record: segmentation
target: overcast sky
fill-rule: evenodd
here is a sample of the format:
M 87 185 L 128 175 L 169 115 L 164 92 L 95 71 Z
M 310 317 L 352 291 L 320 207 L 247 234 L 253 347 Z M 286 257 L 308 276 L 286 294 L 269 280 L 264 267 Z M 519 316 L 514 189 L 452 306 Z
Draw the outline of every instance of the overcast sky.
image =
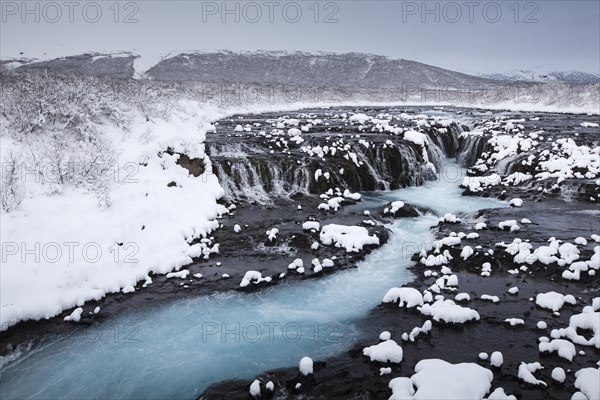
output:
M 25 10 L 22 1 L 1 1 L 0 56 L 5 57 L 19 56 L 41 58 L 75 54 L 89 51 L 108 52 L 127 50 L 148 56 L 173 51 L 197 49 L 334 51 L 339 52 L 358 51 L 414 60 L 446 68 L 471 73 L 537 68 L 561 70 L 571 69 L 600 73 L 600 1 L 520 1 L 515 8 L 515 1 L 394 1 L 286 1 L 226 2 L 178 1 L 120 1 L 117 8 L 114 0 L 91 2 L 84 1 L 28 2 Z

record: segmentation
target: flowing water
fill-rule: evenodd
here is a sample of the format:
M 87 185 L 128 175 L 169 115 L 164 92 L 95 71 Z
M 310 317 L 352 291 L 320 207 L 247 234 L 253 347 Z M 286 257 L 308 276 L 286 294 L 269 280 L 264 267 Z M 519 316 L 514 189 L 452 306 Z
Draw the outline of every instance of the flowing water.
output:
M 350 348 L 360 336 L 356 323 L 378 304 L 388 289 L 409 282 L 411 278 L 407 268 L 411 263 L 410 257 L 421 246 L 431 244 L 434 239 L 430 226 L 437 224 L 437 217 L 447 212 L 466 213 L 485 208 L 502 207 L 507 204 L 497 200 L 473 197 L 461 197 L 461 190 L 457 188 L 459 167 L 448 163 L 442 172 L 443 178 L 415 187 L 365 196 L 362 206 L 380 206 L 392 200 L 400 200 L 431 208 L 437 215 L 396 221 L 390 227 L 393 233 L 386 245 L 372 253 L 354 269 L 343 271 L 323 278 L 279 285 L 251 294 L 221 293 L 125 313 L 98 325 L 30 351 L 0 370 L 0 395 L 2 399 L 25 398 L 195 398 L 211 383 L 234 378 L 250 379 L 265 370 L 296 365 L 303 355 L 321 360 Z

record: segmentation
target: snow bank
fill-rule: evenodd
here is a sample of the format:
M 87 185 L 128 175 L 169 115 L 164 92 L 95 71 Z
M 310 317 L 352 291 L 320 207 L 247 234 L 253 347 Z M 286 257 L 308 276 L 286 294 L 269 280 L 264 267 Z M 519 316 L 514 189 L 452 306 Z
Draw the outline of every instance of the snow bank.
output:
M 219 226 L 216 219 L 223 211 L 216 201 L 224 194 L 215 176 L 209 170 L 196 177 L 177 163 L 182 152 L 192 159 L 206 160 L 203 143 L 212 115 L 197 102 L 181 102 L 167 119 L 147 121 L 142 115 L 134 115 L 130 130 L 108 123 L 97 126 L 99 134 L 116 148 L 114 172 L 109 180 L 110 206 L 101 207 L 95 195 L 86 191 L 84 187 L 65 186 L 60 194 L 49 192 L 49 183 L 26 182 L 27 196 L 18 209 L 2 215 L 1 234 L 3 243 L 16 243 L 22 248 L 2 262 L 0 286 L 1 299 L 0 326 L 5 330 L 20 320 L 50 318 L 69 308 L 82 305 L 88 300 L 98 300 L 109 293 L 116 293 L 127 287 L 134 287 L 151 272 L 165 274 L 192 262 L 200 246 L 192 247 L 192 241 L 206 237 Z M 35 254 L 20 257 L 25 249 L 34 249 Z M 166 186 L 171 182 L 177 182 L 175 187 Z M 169 148 L 173 149 L 173 154 L 165 152 Z

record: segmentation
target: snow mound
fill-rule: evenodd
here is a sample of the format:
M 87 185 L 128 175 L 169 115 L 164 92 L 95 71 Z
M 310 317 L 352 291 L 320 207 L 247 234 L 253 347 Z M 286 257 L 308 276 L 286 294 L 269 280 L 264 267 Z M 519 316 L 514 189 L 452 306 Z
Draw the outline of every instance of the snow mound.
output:
M 531 363 L 527 363 L 523 362 L 519 365 L 518 372 L 518 378 L 522 380 L 527 383 L 534 385 L 539 385 L 548 386 L 545 382 L 537 379 L 533 374 L 538 370 L 544 369 L 539 362 Z
M 313 360 L 309 357 L 304 357 L 300 360 L 299 365 L 299 370 L 301 374 L 305 376 L 311 374 L 313 374 Z
M 553 311 L 558 311 L 562 308 L 565 303 L 575 305 L 577 300 L 571 295 L 565 295 L 552 291 L 551 292 L 543 293 L 538 294 L 535 301 L 537 305 L 543 308 L 549 309 Z
M 322 227 L 320 234 L 320 239 L 323 244 L 328 245 L 335 244 L 336 247 L 345 248 L 347 252 L 359 252 L 366 245 L 379 245 L 379 238 L 375 236 L 371 236 L 366 228 L 357 226 L 350 226 L 331 224 Z
M 257 271 L 253 271 L 251 270 L 246 272 L 240 284 L 240 287 L 247 287 L 254 279 L 254 283 L 257 284 L 261 282 L 271 282 L 272 277 L 265 277 L 263 278 L 261 273 Z
M 403 358 L 403 352 L 402 347 L 398 345 L 395 341 L 390 339 L 382 342 L 378 344 L 367 347 L 363 349 L 363 355 L 370 357 L 370 361 L 376 361 L 384 363 L 389 362 L 400 363 Z
M 555 339 L 548 342 L 540 342 L 538 346 L 540 352 L 549 352 L 551 353 L 556 351 L 560 357 L 567 359 L 568 361 L 572 361 L 573 358 L 576 354 L 576 350 L 574 344 L 566 340 L 562 339 Z
M 399 302 L 399 306 L 402 307 L 412 308 L 417 306 L 421 306 L 424 304 L 422 295 L 417 289 L 406 287 L 401 288 L 393 288 L 388 291 L 383 298 L 383 303 L 392 303 Z
M 575 381 L 575 387 L 581 391 L 589 400 L 600 400 L 600 368 L 583 368 L 575 373 L 576 380 Z
M 427 304 L 417 308 L 423 315 L 432 316 L 434 320 L 439 322 L 441 320 L 447 323 L 464 323 L 473 320 L 479 320 L 480 318 L 479 314 L 474 310 L 467 307 L 463 307 L 456 304 L 451 300 L 446 300 L 440 299 L 431 305 Z
M 412 399 L 428 399 L 445 400 L 468 399 L 482 399 L 490 391 L 493 373 L 489 370 L 475 363 L 452 364 L 440 359 L 427 359 L 419 361 L 415 367 L 415 374 L 408 378 L 396 378 L 390 381 L 389 385 L 393 393 L 389 400 Z

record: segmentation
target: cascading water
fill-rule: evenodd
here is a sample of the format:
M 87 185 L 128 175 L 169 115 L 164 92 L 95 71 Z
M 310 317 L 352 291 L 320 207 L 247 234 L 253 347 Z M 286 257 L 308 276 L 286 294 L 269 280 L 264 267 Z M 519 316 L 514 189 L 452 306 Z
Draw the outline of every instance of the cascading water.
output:
M 275 197 L 288 198 L 298 194 L 321 194 L 331 187 L 338 187 L 356 192 L 397 189 L 403 187 L 418 185 L 435 178 L 435 173 L 428 163 L 432 163 L 436 169 L 440 168 L 445 157 L 454 157 L 459 146 L 458 136 L 462 130 L 462 126 L 453 124 L 445 128 L 446 132 L 430 129 L 425 132 L 429 139 L 426 151 L 414 144 L 395 136 L 384 136 L 391 145 L 382 143 L 367 147 L 357 142 L 346 144 L 348 152 L 355 154 L 356 160 L 344 157 L 345 153 L 339 151 L 333 155 L 328 152 L 322 158 L 308 155 L 295 147 L 286 152 L 273 151 L 264 138 L 249 136 L 207 138 L 207 153 L 210 158 L 213 172 L 217 175 L 229 201 L 241 201 L 261 203 L 268 203 Z M 321 133 L 304 133 L 304 146 L 332 149 L 332 136 L 325 136 Z M 319 168 L 330 174 L 330 179 L 326 182 L 316 182 L 312 178 Z M 368 140 L 382 141 L 380 134 L 374 135 L 362 134 Z
M 430 227 L 439 221 L 434 215 L 419 218 L 398 220 L 390 226 L 393 233 L 388 244 L 372 253 L 354 269 L 344 271 L 319 279 L 279 285 L 252 294 L 224 293 L 179 301 L 172 304 L 128 312 L 90 328 L 86 337 L 79 335 L 64 337 L 30 351 L 0 370 L 0 397 L 4 399 L 25 398 L 195 398 L 211 383 L 234 378 L 248 379 L 265 370 L 295 365 L 303 355 L 323 359 L 348 349 L 361 336 L 355 323 L 380 302 L 387 289 L 408 282 L 410 278 L 407 268 L 415 248 L 430 245 L 434 239 Z M 485 208 L 506 206 L 497 200 L 474 197 L 462 197 L 455 178 L 448 171 L 460 171 L 459 167 L 448 163 L 441 178 L 421 186 L 364 196 L 363 206 L 379 207 L 394 199 L 428 207 L 439 215 L 448 212 L 472 212 Z

